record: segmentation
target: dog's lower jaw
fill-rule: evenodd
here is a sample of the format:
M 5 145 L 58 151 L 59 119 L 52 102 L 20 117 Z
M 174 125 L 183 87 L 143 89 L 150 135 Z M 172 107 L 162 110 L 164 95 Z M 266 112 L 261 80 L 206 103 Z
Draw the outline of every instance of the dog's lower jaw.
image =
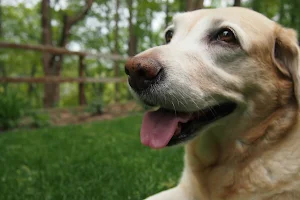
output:
M 250 131 L 246 133 L 236 135 L 244 135 L 243 139 L 236 140 L 228 143 L 226 149 L 221 149 L 225 146 L 220 144 L 216 137 L 212 137 L 208 134 L 204 134 L 189 143 L 185 146 L 185 169 L 181 181 L 178 185 L 191 185 L 192 188 L 197 188 L 197 190 L 189 191 L 189 193 L 195 200 L 210 199 L 215 200 L 224 199 L 241 199 L 245 200 L 252 199 L 247 194 L 251 194 L 252 189 L 260 192 L 272 190 L 276 181 L 280 184 L 282 180 L 272 180 L 272 173 L 280 173 L 280 170 L 286 169 L 277 169 L 272 166 L 273 158 L 267 154 L 274 148 L 287 140 L 294 140 L 289 137 L 296 137 L 293 131 L 295 126 L 300 126 L 299 115 L 298 109 L 296 104 L 288 104 L 287 106 L 277 109 L 271 115 Z M 262 176 L 256 179 L 262 182 L 256 182 L 254 176 Z M 221 180 L 218 182 L 211 182 L 211 180 Z M 271 174 L 266 176 L 265 171 Z M 300 156 L 300 152 L 294 157 Z M 295 177 L 298 172 L 295 169 Z M 240 140 L 244 141 L 240 145 Z M 264 159 L 264 163 L 260 162 Z

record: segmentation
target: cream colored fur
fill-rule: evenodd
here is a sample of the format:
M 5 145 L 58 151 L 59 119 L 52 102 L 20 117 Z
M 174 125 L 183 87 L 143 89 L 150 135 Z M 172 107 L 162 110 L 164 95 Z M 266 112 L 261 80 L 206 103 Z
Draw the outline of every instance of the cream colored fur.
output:
M 300 200 L 300 122 L 299 118 L 300 86 L 300 72 L 299 49 L 297 45 L 296 33 L 292 30 L 284 28 L 260 14 L 244 8 L 223 8 L 202 10 L 179 14 L 174 17 L 174 37 L 169 44 L 150 49 L 138 55 L 156 58 L 163 64 L 167 74 L 165 82 L 153 91 L 154 96 L 138 97 L 140 99 L 151 98 L 164 107 L 181 111 L 196 111 L 211 105 L 228 100 L 238 103 L 238 108 L 230 115 L 209 125 L 199 133 L 197 137 L 185 144 L 185 165 L 182 176 L 177 187 L 160 193 L 150 197 L 146 200 Z M 221 45 L 211 43 L 207 35 L 211 29 L 217 29 L 222 27 L 229 27 L 234 30 L 240 42 L 240 46 L 236 48 L 228 48 Z

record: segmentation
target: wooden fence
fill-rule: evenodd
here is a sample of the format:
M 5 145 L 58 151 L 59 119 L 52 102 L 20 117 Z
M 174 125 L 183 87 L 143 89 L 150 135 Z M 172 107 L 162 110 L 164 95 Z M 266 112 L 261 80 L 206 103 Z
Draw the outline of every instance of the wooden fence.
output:
M 60 83 L 78 83 L 79 91 L 79 104 L 82 105 L 86 104 L 85 96 L 84 83 L 116 83 L 126 82 L 125 78 L 116 77 L 112 78 L 95 78 L 85 77 L 84 71 L 85 71 L 84 59 L 87 57 L 99 58 L 111 60 L 116 61 L 124 61 L 129 58 L 114 54 L 105 54 L 88 52 L 72 51 L 65 48 L 61 48 L 50 46 L 40 45 L 18 44 L 14 43 L 0 42 L 0 48 L 17 49 L 31 51 L 35 51 L 45 53 L 49 53 L 59 55 L 71 55 L 79 57 L 78 70 L 78 77 L 74 78 L 68 77 L 57 77 L 53 76 L 51 77 L 47 76 L 41 77 L 0 77 L 0 83 Z

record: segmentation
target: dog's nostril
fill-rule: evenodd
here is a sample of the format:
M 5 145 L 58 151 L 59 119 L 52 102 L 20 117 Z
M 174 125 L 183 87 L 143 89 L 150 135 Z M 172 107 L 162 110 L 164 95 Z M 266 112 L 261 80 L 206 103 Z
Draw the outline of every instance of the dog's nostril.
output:
M 140 77 L 146 77 L 146 71 L 142 68 L 138 68 L 137 73 Z

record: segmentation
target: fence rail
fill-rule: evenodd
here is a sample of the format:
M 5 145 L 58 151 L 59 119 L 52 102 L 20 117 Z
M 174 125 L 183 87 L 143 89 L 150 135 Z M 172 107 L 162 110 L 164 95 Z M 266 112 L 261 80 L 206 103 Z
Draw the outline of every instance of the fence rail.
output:
M 72 83 L 70 82 L 77 83 L 119 83 L 126 82 L 126 79 L 124 78 L 83 78 L 59 77 L 32 77 L 34 78 L 28 77 L 0 77 L 0 83 L 65 83 L 67 82 Z
M 87 57 L 106 59 L 112 60 L 116 62 L 119 61 L 126 61 L 129 57 L 113 54 L 109 54 L 97 53 L 82 51 L 72 51 L 65 48 L 43 45 L 19 44 L 16 43 L 0 42 L 0 49 L 16 49 L 28 51 L 35 51 L 44 53 L 48 53 L 54 55 L 71 55 L 79 57 L 78 70 L 78 77 L 62 77 L 58 76 L 30 77 L 0 77 L 0 83 L 16 83 L 14 84 L 23 83 L 59 83 L 57 84 L 64 83 L 78 83 L 79 89 L 79 104 L 82 105 L 86 104 L 85 91 L 84 83 L 112 83 L 116 84 L 117 89 L 117 84 L 126 82 L 126 79 L 122 77 L 119 77 L 118 73 L 115 73 L 115 77 L 109 78 L 99 78 L 85 77 L 85 69 L 86 67 L 83 60 Z M 118 91 L 116 88 L 115 94 L 116 100 L 118 96 Z M 116 64 L 115 67 L 119 67 Z M 115 70 L 118 71 L 118 69 Z
M 70 55 L 75 55 L 79 56 L 86 57 L 103 58 L 118 61 L 124 61 L 128 59 L 128 57 L 114 54 L 93 53 L 91 52 L 72 51 L 65 48 L 56 47 L 43 45 L 38 45 L 20 44 L 14 43 L 0 42 L 0 48 L 20 49 L 27 50 L 37 51 L 41 52 L 45 52 L 53 54 Z

